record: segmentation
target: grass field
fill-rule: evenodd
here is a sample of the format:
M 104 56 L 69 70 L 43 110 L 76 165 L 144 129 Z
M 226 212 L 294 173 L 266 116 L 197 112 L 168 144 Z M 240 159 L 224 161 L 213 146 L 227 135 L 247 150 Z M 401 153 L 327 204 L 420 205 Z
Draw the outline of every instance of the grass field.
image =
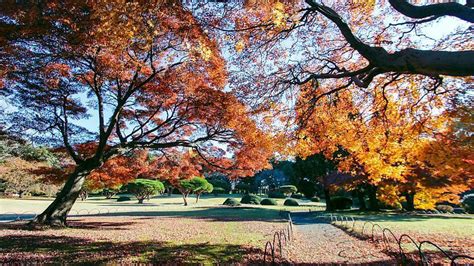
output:
M 338 214 L 354 217 L 355 221 L 361 221 L 356 223 L 356 231 L 361 231 L 365 220 L 379 225 L 383 228 L 388 228 L 398 237 L 403 234 L 407 234 L 419 242 L 424 241 L 430 241 L 436 244 L 442 248 L 448 250 L 461 254 L 474 256 L 474 215 L 451 215 L 447 214 L 441 215 L 411 215 L 400 213 L 382 213 L 360 212 L 342 212 Z M 372 225 L 366 225 L 365 232 L 367 234 L 371 233 Z M 382 232 L 376 227 L 374 233 L 381 236 Z M 412 245 L 407 243 L 406 246 L 407 249 L 414 249 Z M 428 249 L 433 248 L 428 245 Z
M 236 217 L 254 219 L 279 219 L 279 210 L 320 210 L 324 208 L 324 203 L 316 203 L 306 200 L 298 200 L 302 206 L 297 207 L 283 206 L 284 199 L 276 199 L 279 205 L 275 206 L 249 205 L 243 205 L 237 208 L 225 208 L 222 204 L 226 198 L 231 197 L 240 200 L 241 195 L 203 196 L 197 204 L 194 197 L 188 198 L 189 206 L 183 206 L 183 201 L 180 195 L 172 195 L 171 197 L 167 196 L 159 196 L 151 199 L 143 204 L 139 204 L 132 197 L 132 201 L 118 202 L 114 199 L 106 199 L 103 197 L 91 197 L 85 201 L 78 200 L 72 208 L 71 215 L 86 214 L 110 213 L 110 215 L 123 215 L 125 214 L 133 216 L 141 215 L 156 216 L 174 216 L 223 217 Z M 49 205 L 52 199 L 42 198 L 31 198 L 27 199 L 0 199 L 0 218 L 3 213 L 40 213 Z
M 298 200 L 302 206 L 296 207 L 283 206 L 284 199 L 277 199 L 278 206 L 243 205 L 238 207 L 229 207 L 221 205 L 227 197 L 240 199 L 241 195 L 205 196 L 196 204 L 193 197 L 189 199 L 190 206 L 183 206 L 182 198 L 178 195 L 156 197 L 139 205 L 136 200 L 121 202 L 101 197 L 92 197 L 84 201 L 78 201 L 72 209 L 68 228 L 37 231 L 28 230 L 23 227 L 25 222 L 0 223 L 0 263 L 19 263 L 27 261 L 33 263 L 125 263 L 142 262 L 163 263 L 168 262 L 209 264 L 242 262 L 247 263 L 256 263 L 261 262 L 264 245 L 267 241 L 272 239 L 274 232 L 283 229 L 286 225 L 280 211 L 284 210 L 297 212 L 318 211 L 324 209 L 324 203 L 315 203 L 305 200 Z M 365 221 L 371 221 L 390 229 L 397 235 L 409 234 L 419 241 L 430 240 L 449 250 L 453 250 L 469 255 L 474 255 L 474 215 L 455 216 L 409 215 L 397 213 L 363 213 L 351 211 L 338 213 L 351 216 L 360 221 L 358 227 Z M 41 213 L 53 199 L 37 198 L 28 199 L 0 199 L 0 218 L 7 213 Z M 311 252 L 312 247 L 299 248 L 297 252 Z M 315 215 L 329 215 L 322 212 L 315 212 Z

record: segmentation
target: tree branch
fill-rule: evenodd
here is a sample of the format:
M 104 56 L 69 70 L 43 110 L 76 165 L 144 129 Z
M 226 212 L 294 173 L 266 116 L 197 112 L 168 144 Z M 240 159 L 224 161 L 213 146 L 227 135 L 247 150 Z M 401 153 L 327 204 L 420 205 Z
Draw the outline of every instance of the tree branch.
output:
M 454 2 L 440 3 L 422 6 L 416 6 L 409 3 L 405 0 L 389 0 L 389 2 L 393 8 L 402 14 L 409 17 L 419 19 L 435 16 L 435 17 L 444 16 L 453 16 L 465 21 L 472 23 L 474 23 L 474 9 L 464 5 Z

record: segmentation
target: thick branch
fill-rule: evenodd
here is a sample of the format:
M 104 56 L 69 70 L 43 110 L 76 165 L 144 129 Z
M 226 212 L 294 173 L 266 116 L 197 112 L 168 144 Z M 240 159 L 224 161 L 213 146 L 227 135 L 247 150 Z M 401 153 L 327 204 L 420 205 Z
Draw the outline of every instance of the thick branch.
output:
M 409 3 L 405 0 L 389 0 L 392 7 L 404 15 L 409 17 L 418 19 L 425 18 L 433 16 L 437 17 L 442 16 L 453 16 L 468 22 L 474 23 L 474 9 L 464 5 L 454 2 L 441 3 L 422 6 L 416 6 Z
M 367 81 L 371 81 L 377 74 L 392 72 L 403 74 L 419 74 L 431 76 L 443 75 L 454 76 L 469 76 L 474 75 L 474 51 L 444 51 L 422 50 L 409 48 L 393 53 L 388 52 L 382 47 L 376 47 L 370 46 L 364 43 L 354 35 L 348 24 L 332 9 L 326 6 L 319 4 L 312 0 L 306 0 L 313 10 L 320 13 L 337 25 L 343 36 L 350 45 L 353 48 L 369 61 L 371 66 L 378 71 L 371 74 Z

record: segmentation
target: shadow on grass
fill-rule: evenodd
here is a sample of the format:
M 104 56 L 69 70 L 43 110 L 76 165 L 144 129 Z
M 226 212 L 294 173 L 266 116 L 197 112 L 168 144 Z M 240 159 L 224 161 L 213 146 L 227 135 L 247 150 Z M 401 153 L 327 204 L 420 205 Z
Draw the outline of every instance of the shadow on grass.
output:
M 250 263 L 259 263 L 262 258 L 262 250 L 238 245 L 218 245 L 206 243 L 202 243 L 179 245 L 172 245 L 165 242 L 142 241 L 126 242 L 95 242 L 89 239 L 77 237 L 32 235 L 9 235 L 0 237 L 0 263 L 15 264 L 20 263 L 37 264 L 48 263 L 61 264 L 65 263 L 86 264 L 133 262 L 162 263 L 225 263 L 241 262 L 246 257 Z
M 202 218 L 217 221 L 229 221 L 233 220 L 242 221 L 282 221 L 283 217 L 280 214 L 280 210 L 276 209 L 255 208 L 249 207 L 221 207 L 217 208 L 201 207 L 192 207 L 194 208 L 179 210 L 155 210 L 139 211 L 141 210 L 133 211 L 123 211 L 97 215 L 73 215 L 70 217 L 76 217 L 99 216 L 105 217 L 124 216 L 136 217 L 140 216 L 149 217 L 175 217 Z
M 354 219 L 358 219 L 366 221 L 379 222 L 411 222 L 428 221 L 432 219 L 443 219 L 448 220 L 452 219 L 465 220 L 474 220 L 474 215 L 455 215 L 451 216 L 447 215 L 416 214 L 405 213 L 401 212 L 365 212 L 354 210 L 346 211 L 332 212 L 333 215 L 338 215 L 345 216 L 354 217 Z M 329 216 L 331 213 L 324 212 L 325 215 Z

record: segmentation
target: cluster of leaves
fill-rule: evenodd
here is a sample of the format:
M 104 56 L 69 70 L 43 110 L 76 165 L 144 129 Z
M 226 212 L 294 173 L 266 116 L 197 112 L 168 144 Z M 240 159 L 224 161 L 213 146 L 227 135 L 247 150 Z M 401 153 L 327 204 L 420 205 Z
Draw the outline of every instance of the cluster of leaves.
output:
M 472 152 L 472 146 L 466 145 L 467 138 L 455 127 L 459 120 L 466 119 L 465 115 L 446 108 L 452 98 L 447 94 L 435 97 L 427 101 L 417 94 L 414 83 L 400 83 L 395 87 L 387 86 L 383 89 L 391 93 L 390 100 L 384 99 L 389 96 L 372 94 L 368 95 L 359 95 L 349 91 L 341 92 L 336 96 L 319 101 L 305 126 L 301 128 L 298 146 L 300 154 L 307 155 L 320 152 L 330 159 L 342 146 L 346 153 L 336 158 L 339 171 L 347 173 L 355 178 L 344 181 L 346 188 L 353 188 L 364 183 L 380 187 L 380 198 L 383 202 L 390 203 L 401 201 L 405 195 L 416 195 L 414 204 L 419 208 L 434 208 L 435 203 L 439 201 L 458 202 L 458 194 L 474 186 L 468 177 L 473 174 L 473 163 L 467 159 Z M 399 93 L 412 93 L 412 100 L 400 102 L 394 100 Z M 362 106 L 356 103 L 361 96 L 371 100 Z M 379 104 L 385 105 L 385 112 L 378 114 L 375 110 Z
M 54 196 L 58 190 L 59 186 L 45 181 L 43 176 L 36 173 L 37 170 L 43 167 L 56 167 L 59 163 L 58 156 L 45 147 L 35 147 L 29 143 L 21 139 L 12 137 L 7 134 L 0 133 L 0 183 L 2 183 L 0 190 L 6 194 L 16 194 L 20 197 L 32 194 L 39 195 Z

